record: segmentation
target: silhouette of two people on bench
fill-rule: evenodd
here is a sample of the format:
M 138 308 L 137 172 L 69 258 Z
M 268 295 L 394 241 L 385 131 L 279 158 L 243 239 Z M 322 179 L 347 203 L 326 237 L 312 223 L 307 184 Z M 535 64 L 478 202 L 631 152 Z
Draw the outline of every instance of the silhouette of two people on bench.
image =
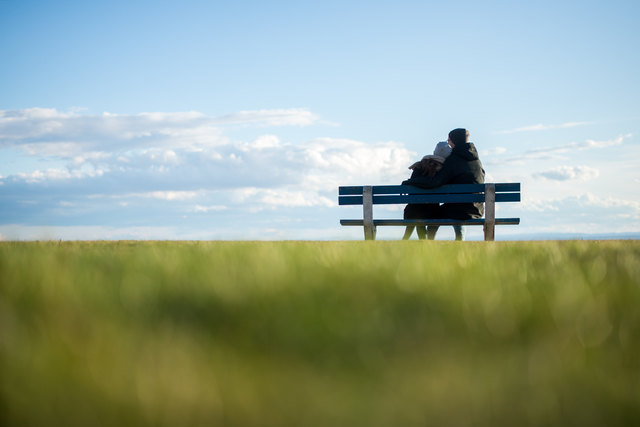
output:
M 449 132 L 447 142 L 443 141 L 437 144 L 433 155 L 424 156 L 422 160 L 408 167 L 413 171 L 410 179 L 403 181 L 402 184 L 425 188 L 433 188 L 448 184 L 473 184 L 484 183 L 485 173 L 474 144 L 469 142 L 469 131 L 463 128 L 458 128 Z M 484 213 L 484 203 L 425 203 L 423 204 L 408 204 L 404 211 L 404 219 L 457 219 L 462 220 L 482 217 Z M 405 231 L 403 239 L 409 239 L 415 227 L 419 238 L 434 240 L 439 226 L 408 226 Z M 454 226 L 456 240 L 464 240 L 464 234 L 462 226 Z

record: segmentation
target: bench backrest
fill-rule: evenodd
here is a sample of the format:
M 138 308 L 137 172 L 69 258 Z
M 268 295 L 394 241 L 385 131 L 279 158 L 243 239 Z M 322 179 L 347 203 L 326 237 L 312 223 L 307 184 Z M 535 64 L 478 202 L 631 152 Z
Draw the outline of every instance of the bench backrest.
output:
M 363 205 L 363 196 L 371 189 L 372 204 L 396 204 L 419 203 L 459 203 L 486 202 L 485 198 L 491 195 L 486 192 L 489 185 L 494 187 L 495 202 L 520 202 L 520 183 L 500 183 L 488 184 L 452 184 L 430 189 L 422 189 L 417 187 L 402 185 L 356 186 L 339 186 L 339 205 Z

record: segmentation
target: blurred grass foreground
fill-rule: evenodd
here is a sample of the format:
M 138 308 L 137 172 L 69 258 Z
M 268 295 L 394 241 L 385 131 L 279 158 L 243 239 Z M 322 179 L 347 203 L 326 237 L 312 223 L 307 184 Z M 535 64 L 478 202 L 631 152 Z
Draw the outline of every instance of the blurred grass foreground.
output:
M 0 424 L 4 426 L 67 426 L 132 425 L 173 426 L 301 426 L 640 425 L 640 241 L 490 242 L 380 242 L 0 242 Z

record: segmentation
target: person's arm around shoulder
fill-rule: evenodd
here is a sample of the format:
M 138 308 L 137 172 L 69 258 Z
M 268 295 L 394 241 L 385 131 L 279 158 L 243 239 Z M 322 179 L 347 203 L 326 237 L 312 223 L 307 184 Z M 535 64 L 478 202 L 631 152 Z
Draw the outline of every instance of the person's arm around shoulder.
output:
M 452 169 L 446 161 L 443 168 L 439 171 L 432 177 L 425 175 L 416 176 L 412 175 L 412 177 L 408 180 L 403 181 L 401 185 L 409 185 L 418 187 L 423 188 L 433 188 L 441 186 L 447 183 L 451 179 L 452 173 Z

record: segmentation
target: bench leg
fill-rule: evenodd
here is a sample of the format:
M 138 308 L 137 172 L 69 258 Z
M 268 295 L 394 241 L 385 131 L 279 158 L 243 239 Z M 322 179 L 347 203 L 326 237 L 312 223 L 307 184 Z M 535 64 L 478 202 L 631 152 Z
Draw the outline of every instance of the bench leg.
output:
M 484 236 L 484 241 L 494 241 L 495 234 L 495 184 L 485 184 L 485 213 Z
M 363 186 L 363 214 L 364 230 L 365 240 L 375 240 L 376 234 L 376 228 L 373 224 L 373 197 L 372 186 Z
M 372 225 L 370 226 L 365 226 L 364 229 L 364 234 L 365 240 L 375 240 L 376 236 L 376 227 Z
M 494 224 L 489 224 L 485 223 L 484 228 L 484 240 L 487 241 L 494 241 L 495 239 L 495 228 Z

